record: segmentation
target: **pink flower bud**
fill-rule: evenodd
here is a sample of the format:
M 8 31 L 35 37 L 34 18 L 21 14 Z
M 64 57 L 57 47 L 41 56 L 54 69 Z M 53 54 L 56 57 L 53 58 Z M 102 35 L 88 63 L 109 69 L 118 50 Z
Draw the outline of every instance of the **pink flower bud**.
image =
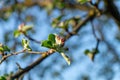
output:
M 19 25 L 18 28 L 19 31 L 22 31 L 22 28 L 26 25 L 23 23 Z
M 56 39 L 56 44 L 60 45 L 64 45 L 65 39 L 57 35 L 56 34 L 55 41 Z

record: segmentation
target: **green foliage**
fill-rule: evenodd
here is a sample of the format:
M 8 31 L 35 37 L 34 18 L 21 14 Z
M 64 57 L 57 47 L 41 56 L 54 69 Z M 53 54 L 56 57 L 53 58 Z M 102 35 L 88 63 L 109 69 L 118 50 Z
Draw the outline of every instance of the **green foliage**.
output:
M 56 40 L 55 42 L 55 35 L 54 34 L 50 34 L 48 38 L 48 40 L 52 42 L 52 44 L 55 44 Z
M 58 17 L 53 19 L 52 24 L 52 25 L 54 28 L 58 27 L 58 24 L 60 24 L 60 21 L 64 15 L 62 15 L 58 16 Z M 60 27 L 60 26 L 59 25 L 59 27 Z
M 0 45 L 0 51 L 2 52 L 6 51 L 10 52 L 10 48 L 7 46 L 6 45 L 2 45 L 1 47 Z
M 44 41 L 42 41 L 42 45 L 43 47 L 50 48 L 56 50 L 57 52 L 59 52 L 68 64 L 68 65 L 70 65 L 70 58 L 64 53 L 65 49 L 63 48 L 63 46 L 60 46 L 61 43 L 60 44 L 59 43 L 57 43 L 58 41 L 61 42 L 61 40 L 59 36 L 53 34 L 49 34 L 49 36 L 48 36 L 48 40 L 44 40 Z M 56 39 L 59 37 L 59 40 Z M 57 37 L 57 38 L 56 37 Z M 56 41 L 57 40 L 57 41 Z
M 98 53 L 99 53 L 98 49 L 92 49 L 92 51 L 91 51 L 87 49 L 87 51 L 86 49 L 84 53 L 92 60 L 94 60 L 94 56 Z
M 10 48 L 8 46 L 4 45 L 3 47 L 4 51 L 6 51 L 10 52 Z
M 70 58 L 64 53 L 62 52 L 60 53 L 67 63 L 69 66 L 71 62 Z
M 10 10 L 2 11 L 0 13 L 0 18 L 1 18 L 5 21 L 7 21 L 11 15 L 12 13 L 11 8 Z
M 61 2 L 59 1 L 61 0 L 54 0 L 54 4 L 53 5 L 60 9 L 64 8 L 65 7 L 65 3 Z
M 45 47 L 49 48 L 53 48 L 53 46 L 52 42 L 48 40 L 44 40 L 43 42 L 42 40 L 42 46 Z
M 54 45 L 56 41 L 55 40 L 55 35 L 53 34 L 49 34 L 48 39 L 49 40 L 46 40 L 42 41 L 42 46 L 45 47 L 50 48 L 54 48 L 55 50 L 55 46 Z
M 8 80 L 4 77 L 6 76 L 0 76 L 0 80 Z
M 29 41 L 25 39 L 22 39 L 22 45 L 24 48 L 25 49 L 30 50 L 28 51 L 32 51 L 32 50 L 29 45 Z
M 67 29 L 69 24 L 69 20 L 61 21 L 61 20 L 64 15 L 62 15 L 58 16 L 58 17 L 53 19 L 52 24 L 52 25 L 54 28 L 58 28 Z
M 3 47 L 0 47 L 0 51 L 3 52 L 4 52 L 4 51 Z
M 82 4 L 83 4 L 92 0 L 78 0 L 76 1 Z
M 16 37 L 19 37 L 23 32 L 23 34 L 27 34 L 28 31 L 32 30 L 32 26 L 28 25 L 21 24 L 20 26 L 19 24 L 18 30 L 15 30 L 14 33 L 14 37 L 18 38 Z
M 20 36 L 20 34 L 21 34 L 19 30 L 15 30 L 14 33 L 14 37 L 18 38 L 16 37 Z
M 32 30 L 32 25 L 26 25 L 22 27 L 22 31 L 26 33 L 28 31 Z
M 62 21 L 61 21 L 63 16 L 65 15 L 61 15 L 59 16 L 58 17 L 53 19 L 52 24 L 53 27 L 56 28 L 60 28 L 64 31 L 68 31 L 68 29 L 71 25 L 73 28 L 77 25 L 76 24 L 80 22 L 81 18 L 78 16 L 73 17 L 69 19 Z
M 9 80 L 6 78 L 10 76 L 14 73 L 12 72 L 8 73 L 10 74 L 5 74 L 2 76 L 0 76 L 0 80 Z

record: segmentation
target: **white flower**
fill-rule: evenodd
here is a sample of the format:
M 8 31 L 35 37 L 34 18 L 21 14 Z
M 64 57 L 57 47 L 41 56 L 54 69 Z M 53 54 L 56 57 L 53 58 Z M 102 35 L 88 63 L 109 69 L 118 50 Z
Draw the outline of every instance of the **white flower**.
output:
M 55 38 L 56 44 L 60 45 L 64 45 L 64 43 L 65 39 L 57 35 L 55 35 Z

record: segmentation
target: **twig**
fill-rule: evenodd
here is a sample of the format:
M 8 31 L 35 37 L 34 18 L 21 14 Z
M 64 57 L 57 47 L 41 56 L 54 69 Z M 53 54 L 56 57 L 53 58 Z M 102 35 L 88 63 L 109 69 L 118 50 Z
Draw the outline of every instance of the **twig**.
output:
M 17 55 L 24 52 L 26 53 L 35 54 L 43 54 L 43 52 L 39 52 L 31 51 L 27 51 L 24 49 L 18 52 L 15 52 L 2 56 L 2 59 L 0 60 L 0 64 L 9 57 L 15 55 Z
M 116 19 L 119 26 L 120 28 L 120 16 L 119 7 L 118 9 L 114 2 L 114 0 L 104 0 L 106 4 L 107 9 L 110 13 L 115 19 L 115 21 Z
M 98 53 L 98 49 L 100 41 L 100 40 L 97 36 L 95 32 L 93 21 L 93 19 L 89 22 L 91 22 L 92 31 L 93 35 L 96 39 L 97 43 L 96 44 L 95 50 L 95 54 L 93 54 L 93 56 L 92 60 L 94 60 L 94 58 L 97 51 Z
M 17 55 L 24 52 L 25 50 L 24 49 L 18 52 L 14 52 L 3 56 L 1 60 L 0 59 L 0 64 L 9 57 L 13 55 Z
M 18 67 L 18 71 L 22 71 L 24 69 L 19 65 L 21 64 L 17 63 L 16 64 Z M 25 74 L 23 74 L 18 78 L 16 79 L 18 80 L 23 80 Z
M 22 68 L 19 64 L 20 63 L 16 63 L 17 67 L 18 67 L 19 71 L 23 69 Z
M 41 42 L 36 40 L 29 36 L 25 34 L 24 33 L 25 37 L 26 37 L 30 40 L 35 42 L 39 44 L 41 44 Z
M 70 38 L 71 36 L 76 34 L 83 26 L 85 24 L 87 23 L 85 22 L 89 22 L 87 21 L 92 20 L 90 19 L 95 17 L 95 15 L 94 10 L 90 11 L 88 15 L 85 19 L 78 23 L 71 33 L 66 36 L 66 40 Z
M 55 52 L 55 50 L 51 49 L 49 51 L 43 52 L 44 54 L 43 53 L 41 57 L 40 57 L 34 62 L 25 68 L 21 71 L 16 72 L 14 75 L 10 76 L 10 78 L 8 79 L 13 80 L 17 78 L 23 74 L 34 68 L 36 66 L 49 56 Z
M 26 53 L 35 54 L 43 54 L 43 52 L 39 52 L 33 51 L 25 51 Z
M 91 22 L 92 31 L 93 35 L 96 39 L 96 40 L 100 40 L 99 39 L 96 34 L 95 31 L 94 27 L 93 20 L 89 21 Z

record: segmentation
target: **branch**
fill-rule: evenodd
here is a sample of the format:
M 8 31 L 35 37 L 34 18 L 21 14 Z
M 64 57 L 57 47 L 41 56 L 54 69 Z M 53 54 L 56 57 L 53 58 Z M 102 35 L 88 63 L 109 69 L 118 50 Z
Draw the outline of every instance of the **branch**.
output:
M 35 54 L 43 54 L 43 52 L 30 51 L 26 51 L 24 48 L 23 50 L 16 52 L 10 53 L 1 57 L 3 58 L 0 60 L 0 64 L 4 61 L 9 57 L 15 55 L 17 55 L 24 52 L 26 53 Z
M 120 25 L 120 11 L 119 13 L 118 9 L 114 3 L 114 0 L 105 0 L 107 8 L 107 9 L 110 13 L 116 20 L 119 25 Z
M 98 48 L 100 43 L 100 40 L 97 36 L 95 32 L 93 21 L 94 20 L 91 20 L 91 24 L 93 36 L 96 38 L 97 44 L 96 42 L 95 52 L 98 52 Z M 93 54 L 92 60 L 94 61 L 94 59 L 96 54 L 97 53 Z
M 26 0 L 23 2 L 17 2 L 17 4 L 15 3 L 7 6 L 0 9 L 1 12 L 10 11 L 15 7 L 13 6 L 18 6 L 14 8 L 16 8 L 22 10 L 20 9 L 24 9 L 20 7 L 25 7 L 23 6 L 28 7 L 36 6 L 37 5 L 41 7 L 45 7 L 50 5 L 54 3 L 54 0 L 29 0 L 29 2 Z M 62 1 L 59 2 L 65 3 L 65 8 L 72 9 L 77 9 L 85 11 L 89 11 L 93 8 L 87 5 L 82 5 L 74 3 L 70 3 L 70 1 L 66 2 L 66 3 Z M 57 6 L 59 5 L 54 5 Z
M 55 52 L 55 50 L 51 49 L 49 51 L 43 52 L 44 53 L 40 56 L 42 57 L 40 57 L 34 62 L 25 68 L 20 71 L 17 72 L 13 75 L 9 77 L 9 80 L 13 80 L 20 77 L 21 75 L 29 71 L 39 64 L 40 63 L 49 56 Z
M 0 64 L 9 57 L 13 55 L 17 55 L 24 52 L 26 50 L 20 50 L 22 51 L 15 52 L 2 56 L 2 59 L 0 60 Z
M 35 42 L 39 44 L 41 44 L 41 42 L 34 39 L 26 34 L 23 35 L 28 38 L 30 40 Z
M 73 35 L 77 34 L 77 33 L 83 26 L 84 25 L 90 20 L 95 17 L 95 11 L 93 10 L 91 10 L 86 18 L 80 22 L 74 27 L 73 31 L 66 36 L 66 40 L 72 36 Z

